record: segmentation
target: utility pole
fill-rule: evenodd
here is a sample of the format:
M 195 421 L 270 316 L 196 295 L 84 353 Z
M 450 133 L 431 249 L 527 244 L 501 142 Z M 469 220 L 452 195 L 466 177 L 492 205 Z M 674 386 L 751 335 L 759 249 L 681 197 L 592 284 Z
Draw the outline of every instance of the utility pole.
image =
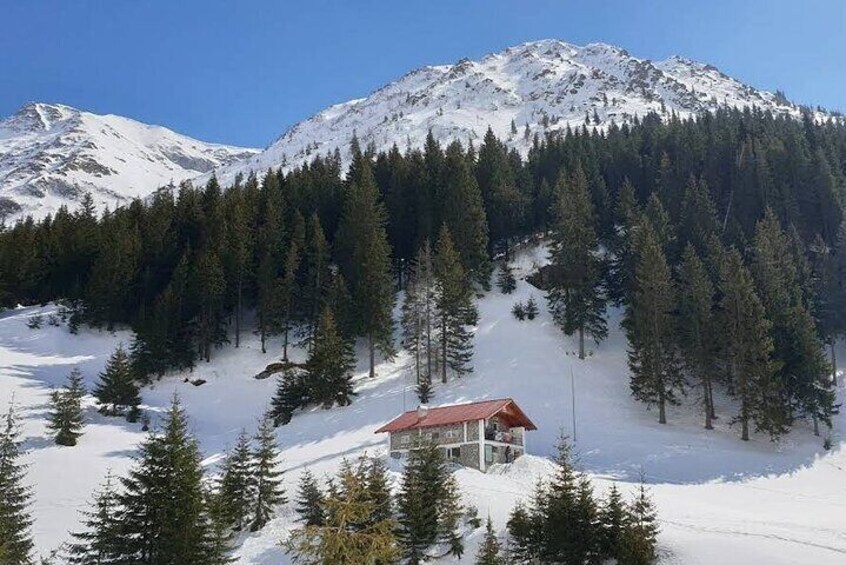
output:
M 572 417 L 573 441 L 575 443 L 577 439 L 576 422 L 576 407 L 575 392 L 574 375 L 571 363 L 570 369 L 571 383 Z

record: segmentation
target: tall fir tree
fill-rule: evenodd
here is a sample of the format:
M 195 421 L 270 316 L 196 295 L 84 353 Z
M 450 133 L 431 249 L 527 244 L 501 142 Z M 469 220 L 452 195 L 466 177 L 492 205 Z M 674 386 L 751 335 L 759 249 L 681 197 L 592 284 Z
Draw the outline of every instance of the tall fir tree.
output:
M 255 438 L 256 445 L 253 454 L 253 461 L 255 492 L 250 530 L 254 532 L 263 528 L 274 515 L 277 506 L 285 504 L 286 500 L 281 478 L 283 473 L 279 468 L 279 451 L 276 445 L 276 436 L 272 419 L 266 416 L 261 420 Z
M 354 394 L 352 380 L 352 373 L 355 362 L 352 344 L 342 336 L 337 327 L 332 313 L 327 307 L 323 311 L 315 337 L 313 346 L 306 363 L 306 377 L 309 388 L 309 400 L 329 409 L 336 404 L 340 406 L 350 405 Z
M 704 429 L 712 429 L 715 412 L 713 396 L 713 375 L 716 370 L 716 337 L 714 333 L 714 304 L 715 290 L 705 265 L 700 258 L 693 245 L 689 242 L 683 254 L 679 275 L 678 290 L 678 331 L 679 343 L 687 371 L 699 385 L 704 415 Z
M 397 501 L 398 519 L 399 523 L 398 536 L 404 558 L 411 564 L 418 564 L 427 560 L 427 552 L 434 545 L 442 543 L 448 545 L 450 554 L 460 557 L 463 552 L 463 545 L 458 528 L 458 520 L 461 508 L 458 499 L 458 488 L 454 478 L 449 471 L 441 450 L 432 445 L 422 445 L 410 452 Z
M 478 316 L 473 299 L 473 292 L 461 263 L 459 254 L 453 244 L 449 229 L 443 225 L 439 236 L 433 264 L 436 297 L 435 302 L 435 329 L 439 343 L 438 363 L 442 382 L 447 383 L 448 370 L 459 377 L 472 371 L 472 364 L 473 334 L 467 327 L 476 324 Z
M 367 159 L 361 158 L 357 177 L 348 188 L 343 204 L 343 209 L 337 237 L 340 269 L 349 287 L 352 300 L 353 318 L 357 333 L 368 339 L 370 376 L 375 378 L 375 353 L 377 349 L 387 358 L 393 354 L 392 334 L 393 330 L 392 310 L 395 297 L 391 274 L 390 249 L 387 238 L 385 209 L 380 200 L 378 190 Z
M 187 418 L 178 400 L 175 396 L 165 417 L 161 432 L 152 435 L 142 444 L 135 466 L 121 482 L 121 491 L 118 497 L 120 506 L 120 531 L 125 543 L 121 562 L 176 565 L 208 564 L 210 538 L 207 526 L 201 457 L 196 440 L 189 434 Z
M 719 286 L 721 296 L 718 320 L 718 326 L 721 338 L 720 347 L 722 362 L 733 390 L 740 402 L 740 413 L 732 420 L 741 424 L 741 440 L 749 440 L 750 423 L 754 423 L 756 429 L 767 433 L 774 439 L 786 432 L 789 420 L 789 412 L 780 383 L 774 376 L 779 365 L 772 359 L 773 343 L 769 333 L 771 325 L 759 298 L 755 292 L 753 280 L 738 251 L 733 248 L 724 255 Z
M 222 518 L 228 527 L 235 531 L 244 531 L 249 523 L 255 502 L 256 479 L 253 464 L 250 436 L 243 429 L 231 450 L 227 452 L 223 465 L 218 487 L 218 494 Z
M 594 215 L 587 184 L 587 180 L 581 166 L 577 166 L 570 179 L 561 178 L 558 184 L 559 196 L 556 207 L 557 224 L 553 232 L 551 248 L 551 279 L 548 299 L 553 318 L 566 335 L 579 334 L 579 359 L 585 359 L 585 335 L 589 334 L 598 342 L 607 336 L 607 325 L 604 318 L 605 300 L 600 287 L 601 268 L 598 256 L 598 243 L 594 226 Z
M 29 511 L 32 500 L 32 491 L 25 483 L 27 466 L 20 460 L 23 454 L 20 438 L 20 427 L 14 407 L 11 403 L 5 416 L 0 433 L 0 553 L 4 565 L 31 565 L 33 542 L 31 533 L 32 519 Z
M 433 254 L 427 239 L 420 248 L 409 272 L 402 309 L 401 324 L 403 332 L 403 345 L 414 357 L 416 383 L 418 387 L 430 388 L 432 379 L 437 367 L 438 346 L 435 333 L 437 297 L 434 270 Z
M 491 272 L 491 265 L 488 254 L 488 224 L 482 196 L 477 182 L 473 175 L 465 154 L 459 142 L 453 142 L 446 149 L 443 164 L 443 183 L 441 189 L 442 223 L 446 225 L 452 235 L 455 246 L 461 258 L 462 265 L 471 280 L 478 282 L 484 288 L 488 288 Z
M 677 396 L 683 385 L 677 362 L 675 321 L 673 315 L 676 304 L 670 273 L 659 239 L 650 221 L 644 219 L 638 227 L 635 245 L 636 264 L 632 295 L 629 301 L 624 322 L 629 344 L 628 353 L 628 362 L 631 373 L 630 383 L 633 395 L 639 400 L 658 406 L 659 413 L 658 420 L 662 425 L 666 423 L 666 405 L 678 403 Z

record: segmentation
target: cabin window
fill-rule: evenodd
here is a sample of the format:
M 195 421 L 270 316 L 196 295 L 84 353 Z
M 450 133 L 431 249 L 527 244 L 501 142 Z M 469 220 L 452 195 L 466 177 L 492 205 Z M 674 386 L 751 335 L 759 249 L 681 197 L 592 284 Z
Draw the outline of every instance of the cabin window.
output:
M 494 453 L 495 447 L 490 445 L 485 445 L 485 460 L 486 464 L 490 464 L 493 463 L 494 459 Z
M 445 433 L 445 437 L 448 439 L 457 439 L 458 437 L 458 431 L 456 430 L 447 430 Z
M 406 445 L 409 443 L 409 439 L 410 439 L 408 435 L 403 435 L 401 436 L 400 437 L 400 444 L 402 445 Z
M 446 449 L 446 458 L 449 460 L 460 460 L 460 447 L 452 447 Z

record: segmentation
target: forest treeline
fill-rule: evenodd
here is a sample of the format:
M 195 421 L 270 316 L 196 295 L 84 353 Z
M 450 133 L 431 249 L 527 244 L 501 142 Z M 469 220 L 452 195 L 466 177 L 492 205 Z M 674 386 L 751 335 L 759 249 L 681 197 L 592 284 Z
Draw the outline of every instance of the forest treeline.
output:
M 338 154 L 323 156 L 292 170 L 240 177 L 227 188 L 213 178 L 203 187 L 168 186 L 146 199 L 97 215 L 88 197 L 77 212 L 64 209 L 40 221 L 27 218 L 0 231 L 0 305 L 61 302 L 73 328 L 80 324 L 109 328 L 129 325 L 137 334 L 130 350 L 135 372 L 143 378 L 190 367 L 226 344 L 238 348 L 247 329 L 260 335 L 264 350 L 269 336 L 282 336 L 281 355 L 287 360 L 290 344 L 304 345 L 317 359 L 310 368 L 338 386 L 329 390 L 305 390 L 295 375 L 280 392 L 281 420 L 304 403 L 350 402 L 348 341 L 361 337 L 368 345 L 372 375 L 377 353 L 389 358 L 399 345 L 413 351 L 421 397 L 431 395 L 432 382 L 471 371 L 474 289 L 487 289 L 494 271 L 519 237 L 548 232 L 552 259 L 546 277 L 549 308 L 565 333 L 578 335 L 583 356 L 585 336 L 600 340 L 607 334 L 606 309 L 609 304 L 624 306 L 633 396 L 659 407 L 659 419 L 666 421 L 666 407 L 693 390 L 702 403 L 706 427 L 712 426 L 715 386 L 738 398 L 744 439 L 750 426 L 778 437 L 799 417 L 828 424 L 835 409 L 831 363 L 822 350 L 846 332 L 846 227 L 844 223 L 846 128 L 842 122 L 779 117 L 754 109 L 723 109 L 690 120 L 653 115 L 602 131 L 579 128 L 535 138 L 525 159 L 489 132 L 480 143 L 440 145 L 430 134 L 424 148 L 377 153 L 353 139 L 351 165 L 344 171 Z M 401 343 L 393 343 L 396 291 L 406 288 Z

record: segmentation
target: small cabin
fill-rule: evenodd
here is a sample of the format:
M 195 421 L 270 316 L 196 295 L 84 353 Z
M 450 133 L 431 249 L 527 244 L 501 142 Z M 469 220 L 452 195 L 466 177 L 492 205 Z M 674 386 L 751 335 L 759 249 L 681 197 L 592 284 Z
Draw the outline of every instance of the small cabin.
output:
M 526 432 L 538 429 L 511 398 L 435 407 L 420 406 L 415 410 L 404 413 L 375 432 L 388 434 L 389 452 L 392 457 L 400 458 L 416 447 L 425 444 L 433 444 L 442 449 L 446 458 L 462 465 L 484 471 L 491 465 L 501 463 L 510 463 L 525 453 L 526 443 Z

